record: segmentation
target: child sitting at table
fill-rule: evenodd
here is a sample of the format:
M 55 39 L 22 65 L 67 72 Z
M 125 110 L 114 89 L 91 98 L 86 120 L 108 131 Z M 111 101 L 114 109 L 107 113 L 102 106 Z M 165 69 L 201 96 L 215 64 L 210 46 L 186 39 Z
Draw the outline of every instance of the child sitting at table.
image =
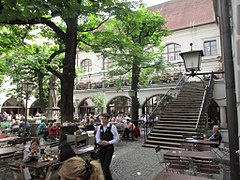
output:
M 23 162 L 26 163 L 32 161 L 38 161 L 38 158 L 39 160 L 41 154 L 40 153 L 40 143 L 38 139 L 33 139 L 30 145 L 30 147 L 26 147 L 23 154 Z M 31 175 L 28 168 L 26 167 L 21 167 L 23 168 L 24 178 L 27 179 L 31 179 Z
M 38 139 L 33 139 L 30 145 L 30 147 L 25 148 L 23 156 L 23 162 L 36 161 L 40 158 L 40 143 Z

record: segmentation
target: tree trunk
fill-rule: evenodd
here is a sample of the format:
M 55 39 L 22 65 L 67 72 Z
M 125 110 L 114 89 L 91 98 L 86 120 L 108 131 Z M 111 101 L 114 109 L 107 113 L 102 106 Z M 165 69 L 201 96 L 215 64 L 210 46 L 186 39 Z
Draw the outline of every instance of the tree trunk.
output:
M 65 19 L 66 25 L 67 23 L 66 38 L 65 44 L 66 48 L 65 57 L 63 63 L 63 73 L 61 77 L 61 121 L 62 123 L 67 121 L 69 122 L 73 122 L 73 113 L 74 109 L 73 102 L 73 90 L 74 86 L 75 70 L 75 62 L 77 43 L 77 17 L 73 18 Z
M 139 104 L 137 94 L 139 78 L 139 65 L 137 60 L 135 60 L 133 61 L 132 74 L 132 79 L 131 90 L 134 91 L 134 95 L 130 98 L 132 98 L 131 111 L 131 115 L 132 121 L 134 124 L 134 125 L 138 126 L 138 122 L 139 114 L 138 112 L 139 108 Z
M 40 72 L 38 72 L 38 80 L 39 94 L 39 102 L 41 109 L 42 112 L 40 113 L 45 113 L 46 110 L 45 103 L 46 105 L 45 101 L 45 97 L 43 87 L 43 81 L 44 75 Z

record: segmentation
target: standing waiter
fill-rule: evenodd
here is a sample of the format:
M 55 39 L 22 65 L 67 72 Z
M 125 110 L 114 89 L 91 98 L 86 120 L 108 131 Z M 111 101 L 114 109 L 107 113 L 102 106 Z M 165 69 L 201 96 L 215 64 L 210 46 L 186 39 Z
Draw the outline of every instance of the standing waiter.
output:
M 100 125 L 97 131 L 96 136 L 96 143 L 99 145 L 100 149 L 99 157 L 102 168 L 104 173 L 105 179 L 106 180 L 112 180 L 111 172 L 109 167 L 111 162 L 114 151 L 114 146 L 112 145 L 118 143 L 119 139 L 119 137 L 117 129 L 113 124 L 109 123 L 109 114 L 106 113 L 102 115 L 102 125 Z

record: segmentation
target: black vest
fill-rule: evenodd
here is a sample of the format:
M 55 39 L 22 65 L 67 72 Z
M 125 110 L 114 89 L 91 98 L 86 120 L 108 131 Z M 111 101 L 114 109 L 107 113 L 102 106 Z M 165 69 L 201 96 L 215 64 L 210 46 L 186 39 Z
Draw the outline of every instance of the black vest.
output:
M 107 128 L 105 132 L 104 133 L 103 125 L 100 126 L 100 132 L 101 140 L 103 140 L 108 141 L 113 140 L 113 135 L 111 131 L 112 124 L 109 125 L 111 126 L 107 126 Z

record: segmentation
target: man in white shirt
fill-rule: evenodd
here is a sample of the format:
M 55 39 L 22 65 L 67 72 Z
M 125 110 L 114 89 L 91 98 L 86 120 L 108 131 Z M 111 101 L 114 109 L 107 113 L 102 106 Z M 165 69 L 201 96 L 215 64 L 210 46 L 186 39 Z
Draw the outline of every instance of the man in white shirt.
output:
M 102 168 L 104 173 L 105 179 L 106 180 L 112 180 L 111 172 L 109 167 L 111 163 L 112 158 L 114 151 L 114 144 L 118 143 L 119 139 L 118 131 L 117 130 L 116 126 L 110 123 L 109 122 L 109 114 L 106 113 L 102 115 L 102 125 L 99 126 L 96 135 L 96 143 L 99 145 L 100 149 L 99 157 Z

